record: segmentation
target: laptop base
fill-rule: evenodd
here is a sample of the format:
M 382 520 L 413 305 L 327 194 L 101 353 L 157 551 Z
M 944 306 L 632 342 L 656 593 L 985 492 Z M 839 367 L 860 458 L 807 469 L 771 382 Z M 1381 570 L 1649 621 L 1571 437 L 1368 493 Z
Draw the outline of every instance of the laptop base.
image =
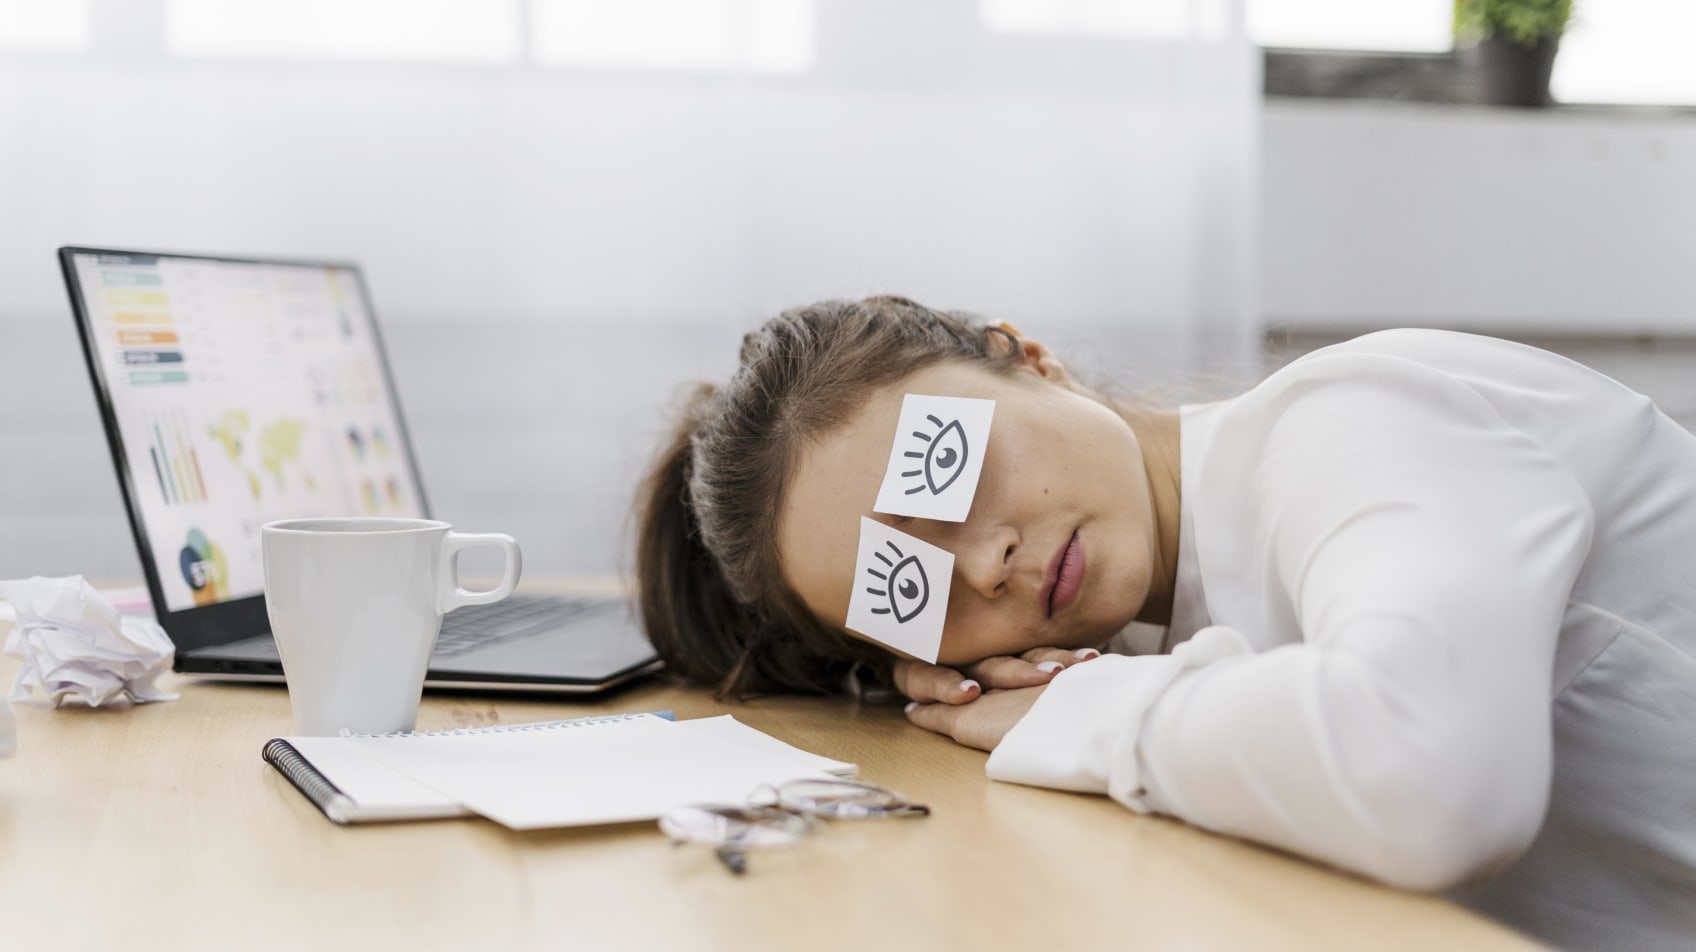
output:
M 445 624 L 424 682 L 427 688 L 593 694 L 663 668 L 633 617 L 633 607 L 624 599 L 517 595 L 504 612 L 492 612 L 502 604 L 460 610 L 449 617 L 456 622 L 451 632 Z M 227 643 L 180 651 L 174 664 L 176 672 L 226 680 L 282 683 L 285 677 L 274 639 L 267 633 Z M 526 619 L 516 627 L 502 627 L 502 616 Z

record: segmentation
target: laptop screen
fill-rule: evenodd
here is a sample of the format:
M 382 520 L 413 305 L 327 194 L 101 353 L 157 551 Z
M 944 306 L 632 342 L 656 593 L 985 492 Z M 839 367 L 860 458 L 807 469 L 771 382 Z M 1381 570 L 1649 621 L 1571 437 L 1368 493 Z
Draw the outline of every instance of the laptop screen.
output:
M 260 526 L 275 519 L 327 515 L 425 515 L 423 501 L 359 272 L 354 266 L 226 260 L 196 257 L 77 250 L 69 253 L 87 344 L 111 407 L 114 449 L 145 554 L 151 557 L 166 608 L 173 612 L 260 595 L 263 590 Z

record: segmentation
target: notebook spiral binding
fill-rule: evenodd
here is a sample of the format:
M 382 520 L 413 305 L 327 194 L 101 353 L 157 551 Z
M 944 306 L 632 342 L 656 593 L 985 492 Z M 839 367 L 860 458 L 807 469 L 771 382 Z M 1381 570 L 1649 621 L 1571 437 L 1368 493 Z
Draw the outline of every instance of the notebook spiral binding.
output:
M 354 802 L 329 780 L 284 738 L 274 738 L 262 750 L 262 758 L 272 765 L 331 821 L 341 825 L 352 821 L 348 812 Z M 409 737 L 433 737 L 491 733 L 531 732 L 618 722 L 648 717 L 673 719 L 670 711 L 628 713 L 540 722 L 438 730 L 358 734 L 343 730 L 341 737 L 365 739 L 403 739 Z
M 348 799 L 344 793 L 326 778 L 290 744 L 281 738 L 275 738 L 266 744 L 262 752 L 263 759 L 274 766 L 303 795 L 331 820 L 338 823 L 345 823 L 346 819 L 338 807 Z

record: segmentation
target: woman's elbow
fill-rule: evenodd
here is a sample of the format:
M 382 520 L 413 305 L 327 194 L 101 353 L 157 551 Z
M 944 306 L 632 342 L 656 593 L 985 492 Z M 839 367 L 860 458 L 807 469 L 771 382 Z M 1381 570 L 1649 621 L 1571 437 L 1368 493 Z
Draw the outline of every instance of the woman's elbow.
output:
M 1480 823 L 1455 824 L 1438 835 L 1428 835 L 1387 844 L 1379 869 L 1368 874 L 1393 887 L 1423 892 L 1445 892 L 1467 883 L 1487 879 L 1519 857 L 1530 845 L 1540 825 L 1540 815 L 1536 821 L 1504 827 Z
M 1444 892 L 1467 883 L 1487 879 L 1513 862 L 1531 845 L 1542 825 L 1548 802 L 1548 770 L 1508 770 L 1495 773 L 1473 772 L 1470 778 L 1455 780 L 1454 765 L 1425 765 L 1416 775 L 1404 776 L 1372 812 L 1377 836 L 1368 853 L 1369 868 L 1359 871 L 1392 887 L 1425 892 Z

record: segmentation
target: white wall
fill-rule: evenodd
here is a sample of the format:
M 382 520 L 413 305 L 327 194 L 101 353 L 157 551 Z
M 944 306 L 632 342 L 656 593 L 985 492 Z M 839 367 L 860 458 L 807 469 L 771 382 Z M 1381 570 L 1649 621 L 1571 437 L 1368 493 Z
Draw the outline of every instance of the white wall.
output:
M 1348 101 L 1305 101 L 1269 100 L 1264 115 L 1263 299 L 1267 320 L 1311 331 L 1352 331 L 1396 325 L 1439 326 L 1511 334 L 1696 335 L 1696 272 L 1689 260 L 1696 243 L 1696 112 L 1566 109 L 1539 111 Z
M 0 574 L 135 575 L 134 556 L 52 252 L 60 244 L 347 258 L 365 262 L 435 514 L 473 530 L 514 532 L 535 572 L 603 572 L 618 566 L 631 485 L 663 428 L 679 380 L 729 375 L 740 333 L 779 308 L 823 297 L 897 291 L 940 306 L 974 308 L 1042 337 L 1092 344 L 1078 359 L 1106 374 L 1157 383 L 1190 368 L 1239 368 L 1253 346 L 1252 222 L 1258 99 L 1248 51 L 1228 51 L 1221 70 L 1171 46 L 985 35 L 976 27 L 976 3 L 821 2 L 819 68 L 804 77 L 675 76 L 509 69 L 197 62 L 170 59 L 124 35 L 117 56 L 0 56 L 0 453 Z M 141 8 L 111 1 L 96 12 Z

